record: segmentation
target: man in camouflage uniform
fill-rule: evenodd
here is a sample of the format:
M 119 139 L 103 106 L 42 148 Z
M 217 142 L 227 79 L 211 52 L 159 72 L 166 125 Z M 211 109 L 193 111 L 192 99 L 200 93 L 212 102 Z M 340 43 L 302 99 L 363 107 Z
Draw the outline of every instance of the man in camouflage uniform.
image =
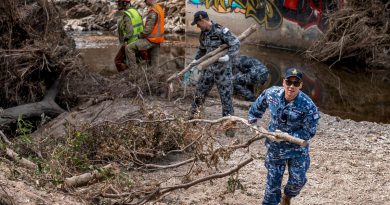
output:
M 283 132 L 295 137 L 308 141 L 315 135 L 319 118 L 320 118 L 317 108 L 311 99 L 301 91 L 303 74 L 295 68 L 291 68 L 286 71 L 283 81 L 283 87 L 272 87 L 262 92 L 262 93 L 252 105 L 249 111 L 248 120 L 249 124 L 255 124 L 258 118 L 262 117 L 266 109 L 269 108 L 271 117 L 268 130 L 272 132 Z M 306 174 L 310 164 L 309 149 L 308 145 L 304 147 L 284 141 L 278 142 L 267 139 L 265 142 L 267 149 L 267 155 L 265 161 L 265 166 L 268 171 L 266 187 L 262 205 L 276 205 L 281 201 L 280 205 L 289 205 L 291 198 L 297 196 L 307 181 Z M 289 178 L 284 190 L 282 197 L 281 188 L 282 179 L 286 166 L 288 166 Z
M 115 58 L 115 63 L 116 67 L 119 72 L 126 70 L 129 66 L 128 65 L 127 56 L 125 48 L 126 48 L 127 44 L 134 42 L 138 39 L 139 34 L 143 31 L 143 23 L 142 18 L 138 11 L 131 6 L 130 0 L 117 0 L 117 4 L 119 12 L 117 14 L 117 23 L 118 37 L 121 47 L 118 52 Z
M 200 40 L 200 45 L 195 56 L 195 61 L 203 56 L 207 53 L 211 52 L 223 44 L 227 44 L 228 46 L 226 55 L 219 58 L 218 61 L 210 65 L 201 71 L 201 75 L 198 81 L 196 92 L 192 106 L 190 115 L 190 119 L 198 112 L 198 108 L 204 103 L 206 97 L 216 82 L 220 97 L 222 106 L 222 116 L 234 115 L 232 99 L 233 90 L 232 77 L 232 70 L 231 59 L 239 52 L 240 44 L 238 39 L 229 29 L 211 21 L 208 17 L 208 14 L 204 11 L 199 11 L 194 14 L 194 18 L 192 25 L 197 25 L 197 27 L 201 29 Z
M 137 67 L 136 54 L 138 52 L 146 52 L 149 50 L 151 65 L 152 67 L 156 67 L 159 65 L 160 45 L 164 40 L 164 13 L 162 7 L 156 3 L 156 0 L 145 0 L 146 5 L 150 8 L 146 15 L 146 19 L 143 30 L 140 35 L 140 39 L 133 43 L 128 45 L 127 49 L 129 64 L 133 65 L 133 67 Z
M 243 96 L 244 96 L 246 100 L 252 101 L 252 102 L 256 100 L 255 96 L 251 90 L 247 87 L 251 86 L 253 87 L 259 85 L 263 85 L 267 81 L 268 77 L 268 70 L 265 65 L 255 58 L 243 55 L 240 55 L 233 59 L 233 80 L 234 92 L 238 93 Z

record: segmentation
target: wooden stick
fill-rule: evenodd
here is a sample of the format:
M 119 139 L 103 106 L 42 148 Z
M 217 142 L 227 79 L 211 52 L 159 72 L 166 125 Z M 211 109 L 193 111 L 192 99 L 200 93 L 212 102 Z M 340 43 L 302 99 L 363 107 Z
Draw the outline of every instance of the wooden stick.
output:
M 9 145 L 11 145 L 12 144 L 5 135 L 2 131 L 1 129 L 0 131 L 0 135 L 4 142 L 8 144 Z
M 89 173 L 85 173 L 77 176 L 69 177 L 71 178 L 66 178 L 64 181 L 63 187 L 66 188 L 72 187 L 76 187 L 84 185 L 95 179 L 100 179 L 107 175 L 108 174 L 115 174 L 119 172 L 119 168 L 117 166 L 110 164 L 107 165 L 97 170 L 95 170 Z
M 163 194 L 174 190 L 183 188 L 187 188 L 202 182 L 217 178 L 221 178 L 229 175 L 237 171 L 249 163 L 253 161 L 253 158 L 249 158 L 239 164 L 235 167 L 225 172 L 221 173 L 219 173 L 207 176 L 203 178 L 201 178 L 185 184 L 175 185 L 177 186 L 164 187 L 159 190 L 161 190 L 160 193 Z
M 222 45 L 213 51 L 203 56 L 194 63 L 189 65 L 181 71 L 172 75 L 168 78 L 166 82 L 168 83 L 174 79 L 175 79 L 181 76 L 187 71 L 191 69 L 192 67 L 197 65 L 201 63 L 206 60 L 222 51 L 227 50 L 225 49 L 229 46 L 226 44 L 224 44 Z M 238 37 L 239 40 L 242 41 L 250 35 L 257 30 L 257 24 L 254 24 L 247 29 L 239 36 Z
M 36 169 L 37 167 L 38 166 L 34 163 L 25 158 L 19 156 L 19 154 L 18 154 L 11 149 L 10 148 L 6 148 L 6 155 L 15 161 L 19 163 L 23 166 L 30 169 Z
M 223 49 L 217 53 L 201 62 L 196 66 L 198 70 L 202 70 L 204 68 L 217 61 L 220 57 L 224 56 L 227 52 L 227 49 Z M 254 25 L 250 27 L 239 36 L 243 38 L 239 40 L 242 41 L 249 36 L 254 32 L 256 31 L 256 29 L 255 25 Z
M 183 123 L 203 122 L 210 123 L 212 124 L 219 123 L 226 120 L 236 121 L 240 122 L 245 125 L 247 125 L 251 129 L 257 132 L 265 135 L 265 137 L 274 141 L 281 141 L 279 140 L 287 141 L 291 143 L 297 144 L 301 146 L 305 146 L 307 145 L 307 141 L 294 137 L 286 133 L 270 132 L 263 128 L 262 127 L 258 128 L 248 123 L 246 119 L 235 116 L 227 116 L 215 120 L 197 119 L 190 120 Z

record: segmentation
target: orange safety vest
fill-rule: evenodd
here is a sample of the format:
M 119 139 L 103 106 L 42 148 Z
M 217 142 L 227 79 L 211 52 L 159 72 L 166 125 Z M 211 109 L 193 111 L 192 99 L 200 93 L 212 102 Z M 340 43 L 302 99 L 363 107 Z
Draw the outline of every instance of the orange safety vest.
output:
M 157 4 L 154 4 L 149 11 L 149 12 L 153 11 L 157 13 L 158 16 L 157 21 L 152 31 L 146 38 L 148 40 L 153 43 L 162 43 L 164 40 L 164 12 L 161 6 Z

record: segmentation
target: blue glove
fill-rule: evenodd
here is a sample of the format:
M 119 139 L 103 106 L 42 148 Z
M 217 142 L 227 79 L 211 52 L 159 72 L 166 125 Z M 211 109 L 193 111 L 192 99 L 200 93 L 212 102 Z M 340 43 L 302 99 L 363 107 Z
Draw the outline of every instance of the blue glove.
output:
M 185 72 L 183 76 L 183 80 L 184 84 L 188 85 L 187 84 L 189 83 L 190 77 L 193 72 L 196 68 L 197 67 L 192 67 L 192 68 Z

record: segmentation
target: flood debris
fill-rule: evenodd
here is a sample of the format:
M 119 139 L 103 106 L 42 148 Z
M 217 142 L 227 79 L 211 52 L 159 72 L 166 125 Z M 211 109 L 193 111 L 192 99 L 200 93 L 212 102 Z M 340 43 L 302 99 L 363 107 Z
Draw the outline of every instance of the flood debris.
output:
M 74 41 L 66 35 L 62 28 L 62 23 L 57 10 L 53 3 L 45 0 L 33 1 L 16 1 L 6 0 L 0 2 L 0 21 L 2 25 L 0 28 L 0 82 L 3 86 L 0 89 L 0 96 L 1 100 L 0 105 L 3 109 L 22 104 L 41 101 L 49 88 L 63 75 L 65 71 L 75 66 Z
M 64 0 L 55 0 L 56 4 L 62 9 L 62 13 L 66 22 L 64 29 L 67 31 L 107 31 L 116 32 L 116 17 L 117 7 L 114 0 L 103 0 L 99 1 L 93 0 L 84 1 L 70 0 L 72 1 Z M 166 0 L 157 2 L 164 8 L 165 15 L 165 33 L 185 33 L 185 0 Z M 145 6 L 144 0 L 132 0 L 131 2 L 132 6 L 138 10 L 142 16 L 145 14 L 147 10 Z
M 353 62 L 354 65 L 358 61 L 365 69 L 366 65 L 370 69 L 390 69 L 390 57 L 389 53 L 390 49 L 390 27 L 389 23 L 390 9 L 390 2 L 383 0 L 372 0 L 368 1 L 354 0 L 348 0 L 339 10 L 329 13 L 329 20 L 328 29 L 322 38 L 311 46 L 306 53 L 307 57 L 320 61 L 325 61 L 330 63 L 345 62 Z

